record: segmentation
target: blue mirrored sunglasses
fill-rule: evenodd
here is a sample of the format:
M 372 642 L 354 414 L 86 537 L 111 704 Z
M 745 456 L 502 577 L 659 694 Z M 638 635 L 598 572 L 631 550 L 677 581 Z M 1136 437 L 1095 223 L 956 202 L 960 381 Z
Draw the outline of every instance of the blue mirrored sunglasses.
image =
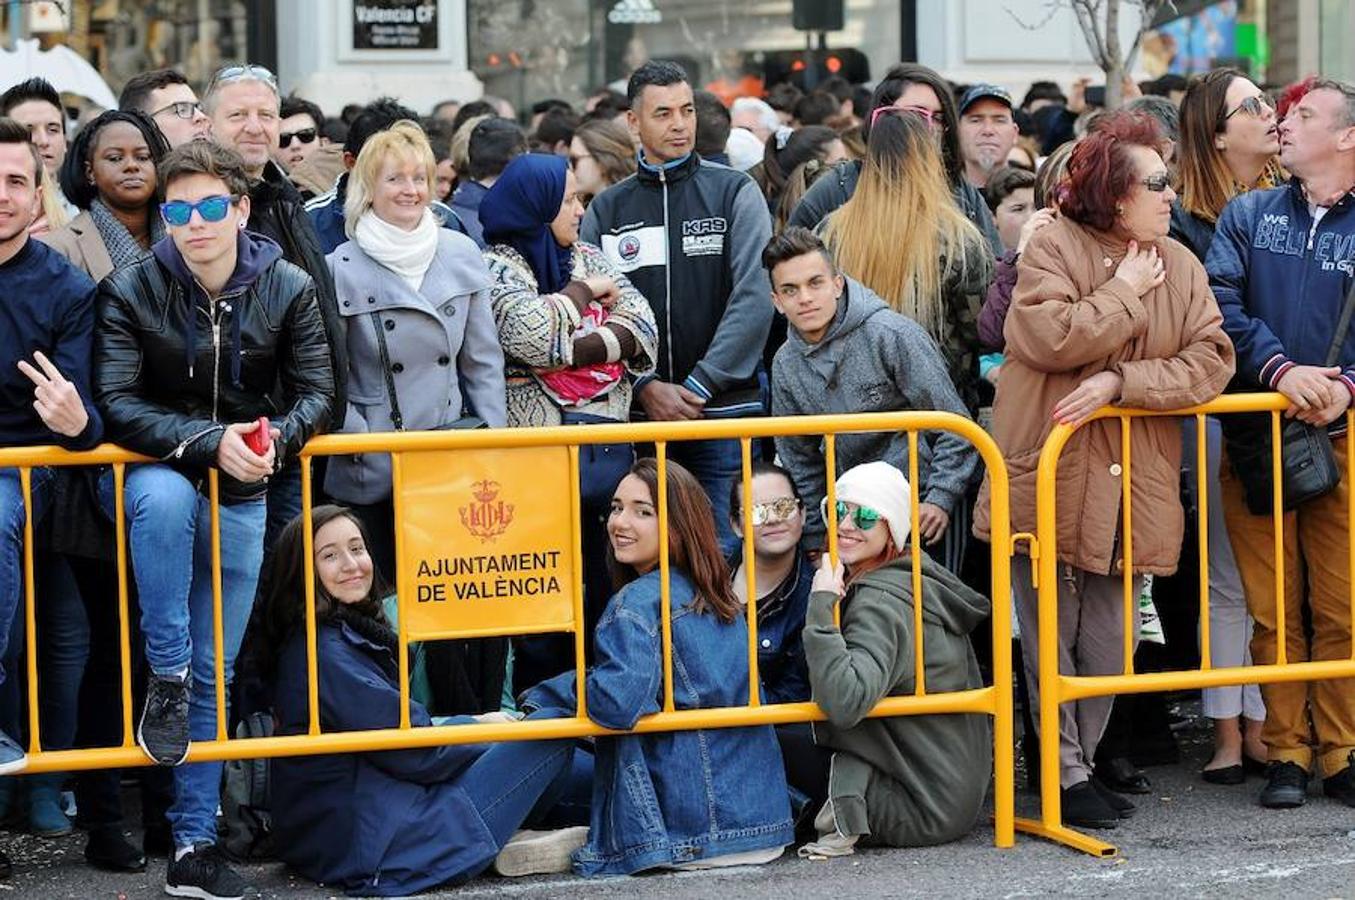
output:
M 196 203 L 184 201 L 173 201 L 162 203 L 160 207 L 161 215 L 168 226 L 179 227 L 189 224 L 193 213 L 196 210 L 204 222 L 213 223 L 222 221 L 227 215 L 234 197 L 227 195 L 217 195 L 204 198 Z

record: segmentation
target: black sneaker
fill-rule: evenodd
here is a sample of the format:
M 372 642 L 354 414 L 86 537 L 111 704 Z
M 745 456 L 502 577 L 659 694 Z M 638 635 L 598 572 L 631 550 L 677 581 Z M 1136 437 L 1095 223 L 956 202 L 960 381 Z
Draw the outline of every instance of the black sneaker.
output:
M 191 674 L 186 674 L 183 678 L 151 674 L 148 680 L 145 706 L 137 730 L 137 742 L 150 758 L 160 765 L 177 766 L 185 760 L 189 747 L 189 727 L 188 716 Z
M 1135 804 L 1107 785 L 1095 774 L 1090 781 L 1096 793 L 1121 819 L 1131 818 L 1136 810 Z
M 181 859 L 176 860 L 171 857 L 167 867 L 165 892 L 173 896 L 197 898 L 201 900 L 239 900 L 254 892 L 247 882 L 231 869 L 217 847 L 206 842 L 195 844 L 192 850 Z
M 1348 755 L 1348 765 L 1338 773 L 1324 779 L 1323 791 L 1326 796 L 1338 800 L 1348 806 L 1355 807 L 1355 750 Z
M 1104 800 L 1089 781 L 1061 790 L 1061 805 L 1063 822 L 1067 825 L 1092 829 L 1114 829 L 1120 820 L 1120 814 Z
M 1260 795 L 1259 802 L 1261 806 L 1272 809 L 1289 809 L 1301 807 L 1305 802 L 1309 776 L 1304 768 L 1292 762 L 1271 762 L 1267 771 L 1267 783 Z

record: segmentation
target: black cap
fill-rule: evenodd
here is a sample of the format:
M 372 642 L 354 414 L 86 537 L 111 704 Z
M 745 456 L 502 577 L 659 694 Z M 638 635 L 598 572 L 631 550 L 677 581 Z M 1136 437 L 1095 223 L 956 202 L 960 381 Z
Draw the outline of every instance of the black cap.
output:
M 988 98 L 996 99 L 1010 108 L 1014 108 L 1012 97 L 1008 91 L 994 84 L 988 83 L 979 83 L 973 85 L 966 90 L 959 103 L 958 108 L 961 115 L 978 100 Z

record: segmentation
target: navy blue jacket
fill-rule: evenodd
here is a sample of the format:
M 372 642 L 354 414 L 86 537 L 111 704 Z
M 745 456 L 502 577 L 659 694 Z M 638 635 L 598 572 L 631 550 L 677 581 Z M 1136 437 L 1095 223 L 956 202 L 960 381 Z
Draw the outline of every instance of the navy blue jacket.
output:
M 74 451 L 92 448 L 103 438 L 103 422 L 93 403 L 90 377 L 94 315 L 95 283 L 83 272 L 71 265 L 60 253 L 30 237 L 12 258 L 0 265 L 0 281 L 5 295 L 0 305 L 0 446 L 58 444 Z M 77 390 L 89 417 L 84 432 L 73 438 L 57 435 L 47 428 L 33 407 L 35 386 L 16 366 L 21 359 L 38 368 L 33 352 L 42 351 Z
M 589 843 L 574 854 L 574 872 L 586 876 L 622 874 L 786 845 L 794 839 L 783 764 L 773 727 L 767 725 L 597 737 Z M 660 712 L 663 694 L 660 577 L 657 569 L 629 583 L 611 599 L 595 630 L 595 663 L 586 678 L 587 715 L 595 724 L 621 731 L 631 730 L 642 716 Z M 679 709 L 743 706 L 748 700 L 747 631 L 742 617 L 725 624 L 713 612 L 694 612 L 695 588 L 681 571 L 670 571 L 674 706 Z M 577 709 L 575 672 L 569 671 L 539 685 L 525 694 L 524 709 Z
M 450 199 L 451 208 L 464 225 L 466 232 L 483 250 L 486 246 L 482 226 L 479 219 L 479 207 L 490 189 L 477 182 L 468 180 L 458 184 Z
M 273 821 L 280 858 L 306 877 L 364 896 L 402 896 L 465 880 L 482 870 L 498 852 L 492 835 L 457 779 L 487 747 L 473 744 L 363 753 L 276 758 L 271 780 Z M 326 732 L 397 728 L 400 711 L 397 662 L 388 648 L 365 637 L 345 622 L 327 622 L 316 627 L 321 727 Z M 298 630 L 280 654 L 274 705 L 278 735 L 304 734 L 308 725 L 305 635 Z M 423 705 L 411 701 L 411 723 L 415 728 L 432 724 Z
M 800 553 L 797 565 L 786 579 L 767 597 L 759 598 L 757 606 L 758 665 L 764 704 L 787 703 L 809 701 L 811 693 L 802 639 L 814 571 L 806 554 Z M 741 541 L 727 559 L 731 572 L 737 572 L 742 562 L 743 550 Z M 747 577 L 736 573 L 735 579 Z
M 319 239 L 322 255 L 327 256 L 350 238 L 345 234 L 344 207 L 347 181 L 350 175 L 346 173 L 341 175 L 332 191 L 313 198 L 304 205 Z M 435 200 L 429 205 L 444 228 L 464 234 L 470 234 L 455 212 L 444 204 Z
M 1355 192 L 1348 193 L 1328 211 L 1315 228 L 1300 182 L 1295 180 L 1274 189 L 1250 191 L 1232 200 L 1223 210 L 1205 264 L 1211 286 L 1223 316 L 1223 327 L 1236 347 L 1238 382 L 1250 389 L 1272 389 L 1293 365 L 1323 365 L 1346 297 L 1355 279 Z M 1355 393 L 1355 331 L 1352 327 L 1337 358 L 1345 383 Z

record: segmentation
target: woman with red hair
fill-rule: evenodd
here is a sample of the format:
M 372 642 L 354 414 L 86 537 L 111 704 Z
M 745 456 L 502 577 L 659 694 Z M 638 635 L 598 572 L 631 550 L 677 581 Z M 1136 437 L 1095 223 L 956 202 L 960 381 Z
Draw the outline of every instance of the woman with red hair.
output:
M 1016 531 L 1035 530 L 1036 469 L 1040 451 L 1055 423 L 1079 427 L 1106 405 L 1166 410 L 1208 402 L 1222 391 L 1234 371 L 1234 355 L 1201 264 L 1185 247 L 1167 237 L 1174 194 L 1154 121 L 1133 113 L 1115 113 L 1075 147 L 1056 195 L 1061 215 L 1031 238 L 1019 260 L 1017 284 L 1005 326 L 1007 360 L 997 389 L 992 430 L 1011 474 L 1011 522 Z M 1137 635 L 1138 623 L 1124 621 L 1123 594 L 1126 572 L 1137 595 L 1144 574 L 1167 575 L 1176 570 L 1184 527 L 1179 491 L 1181 444 L 1179 421 L 1165 417 L 1130 420 L 1133 557 L 1126 560 L 1122 480 L 1131 477 L 1122 457 L 1121 421 L 1113 418 L 1092 422 L 1072 436 L 1063 452 L 1056 479 L 1059 665 L 1066 674 L 1103 675 L 1123 673 L 1126 625 Z M 1092 763 L 1114 699 L 1097 697 L 1061 705 L 1059 719 L 1061 805 L 1065 823 L 1108 829 L 1133 812 L 1133 804 L 1093 778 Z M 1036 635 L 1038 602 L 1028 557 L 1017 556 L 1012 565 L 1018 619 L 1023 634 Z M 1039 691 L 1036 642 L 1023 642 L 1025 669 L 1034 695 Z M 985 481 L 976 517 L 976 534 L 988 538 L 990 485 Z

